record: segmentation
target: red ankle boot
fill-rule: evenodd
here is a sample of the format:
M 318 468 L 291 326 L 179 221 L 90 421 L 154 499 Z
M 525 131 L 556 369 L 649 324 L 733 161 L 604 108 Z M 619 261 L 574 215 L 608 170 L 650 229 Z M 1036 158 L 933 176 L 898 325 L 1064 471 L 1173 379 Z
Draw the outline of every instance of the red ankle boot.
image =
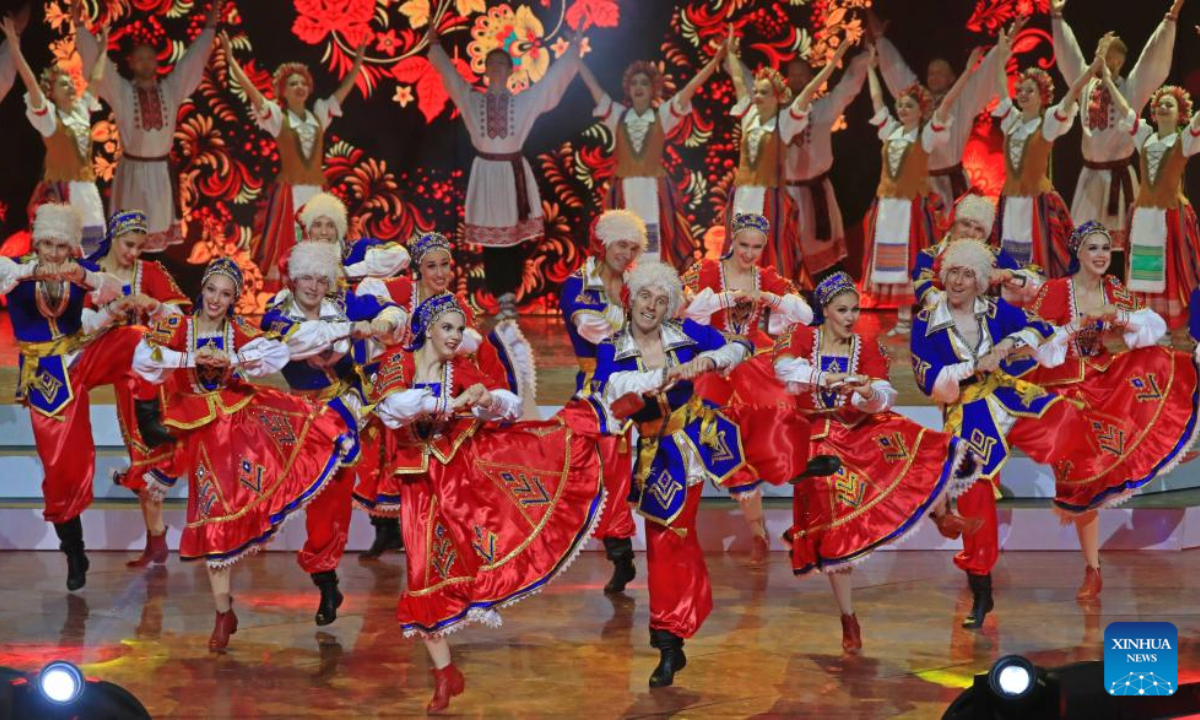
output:
M 238 619 L 231 606 L 229 611 L 216 613 L 215 626 L 209 641 L 209 650 L 214 651 L 220 651 L 226 649 L 231 635 L 235 634 L 238 627 Z
M 1077 600 L 1095 600 L 1099 595 L 1102 589 L 1102 578 L 1100 569 L 1087 566 L 1085 573 L 1085 578 L 1077 593 Z
M 152 563 L 157 564 L 164 564 L 167 560 L 169 551 L 166 539 L 168 528 L 164 528 L 163 532 L 158 535 L 148 534 L 146 545 L 141 556 L 134 560 L 127 562 L 126 566 L 130 568 L 140 568 L 145 567 Z
M 452 663 L 441 669 L 433 669 L 435 680 L 435 689 L 434 694 L 427 706 L 427 712 L 432 713 L 442 711 L 448 707 L 451 698 L 465 692 L 465 677 Z
M 843 614 L 841 620 L 843 634 L 842 643 L 843 650 L 850 653 L 857 653 L 862 649 L 861 630 L 857 620 L 856 614 L 847 615 Z

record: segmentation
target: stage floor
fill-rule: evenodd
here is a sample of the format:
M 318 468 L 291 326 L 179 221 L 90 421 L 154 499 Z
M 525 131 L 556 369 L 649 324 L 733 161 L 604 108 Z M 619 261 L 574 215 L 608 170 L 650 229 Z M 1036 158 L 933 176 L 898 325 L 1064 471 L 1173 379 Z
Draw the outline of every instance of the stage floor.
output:
M 781 553 L 762 571 L 747 570 L 744 555 L 709 554 L 716 608 L 699 635 L 687 644 L 689 663 L 673 687 L 649 692 L 646 682 L 658 656 L 648 645 L 646 587 L 643 573 L 624 596 L 609 600 L 600 592 L 610 567 L 600 553 L 587 553 L 544 593 L 503 611 L 503 628 L 471 627 L 450 637 L 468 685 L 450 711 L 477 717 L 642 717 L 679 714 L 690 717 L 937 718 L 964 685 L 1001 655 L 1020 652 L 1044 667 L 1102 657 L 1104 627 L 1117 620 L 1169 620 L 1180 629 L 1180 682 L 1200 680 L 1197 551 L 1180 553 L 1106 553 L 1103 603 L 1081 608 L 1073 598 L 1084 568 L 1079 553 L 1004 553 L 996 572 L 998 610 L 979 634 L 958 628 L 970 597 L 947 552 L 878 553 L 856 572 L 856 607 L 864 632 L 865 652 L 857 657 L 842 655 L 836 607 L 823 577 L 794 579 Z M 32 669 L 55 657 L 81 663 L 87 675 L 116 682 L 140 697 L 154 717 L 391 717 L 422 714 L 432 690 L 426 655 L 419 640 L 403 641 L 392 614 L 403 582 L 403 558 L 394 554 L 369 565 L 348 557 L 339 572 L 347 599 L 337 623 L 320 630 L 312 623 L 315 590 L 289 553 L 268 553 L 243 561 L 233 578 L 240 628 L 227 654 L 213 655 L 205 648 L 214 613 L 202 568 L 180 564 L 174 554 L 166 568 L 128 572 L 123 553 L 93 553 L 88 587 L 73 596 L 63 589 L 64 561 L 58 552 L 6 552 L 0 586 L 0 665 Z

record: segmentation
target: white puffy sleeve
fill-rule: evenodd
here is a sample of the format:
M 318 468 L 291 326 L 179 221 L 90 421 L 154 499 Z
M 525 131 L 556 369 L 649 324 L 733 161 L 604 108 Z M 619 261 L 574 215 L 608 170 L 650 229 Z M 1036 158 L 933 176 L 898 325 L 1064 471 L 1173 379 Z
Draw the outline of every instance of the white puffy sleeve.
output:
M 774 362 L 774 370 L 777 378 L 787 386 L 788 393 L 796 394 L 803 392 L 814 386 L 823 385 L 823 373 L 817 369 L 805 358 L 782 357 Z
M 254 113 L 256 122 L 261 129 L 273 137 L 278 137 L 282 130 L 283 117 L 281 107 L 276 103 L 268 100 L 262 104 L 262 108 Z
M 622 104 L 614 101 L 606 92 L 594 109 L 593 116 L 611 132 L 615 133 L 618 129 L 618 125 L 624 112 L 625 108 Z
M 877 136 L 882 141 L 886 141 L 899 124 L 885 107 L 880 109 L 868 122 L 877 127 Z
M 345 270 L 347 275 L 352 278 L 387 278 L 395 276 L 407 268 L 410 262 L 410 256 L 407 250 L 398 243 L 383 246 L 368 248 L 362 261 L 346 266 Z
M 319 320 L 308 320 L 300 323 L 283 339 L 292 360 L 303 360 L 319 354 L 332 346 L 345 342 L 351 331 L 352 323 L 348 321 L 330 322 Z M 344 352 L 345 348 L 335 347 L 335 349 Z
M 615 330 L 611 322 L 605 314 L 589 309 L 582 309 L 575 312 L 571 317 L 571 321 L 575 326 L 581 337 L 593 344 L 597 344 L 609 338 Z
M 476 418 L 486 421 L 497 421 L 510 422 L 518 420 L 522 413 L 522 403 L 520 398 L 510 391 L 501 389 L 489 391 L 493 402 L 490 407 L 475 406 L 471 411 Z
M 14 289 L 19 281 L 32 275 L 36 267 L 36 263 L 18 263 L 7 257 L 0 255 L 0 295 L 6 295 Z
M 1066 134 L 1071 128 L 1078 110 L 1078 102 L 1073 102 L 1069 108 L 1064 108 L 1061 102 L 1046 112 L 1042 125 L 1043 137 L 1050 142 Z
M 921 133 L 921 141 L 923 149 L 927 152 L 931 152 L 936 148 L 950 141 L 950 129 L 953 125 L 954 121 L 954 116 L 948 116 L 943 123 L 939 123 L 933 120 L 925 124 Z
M 277 340 L 264 337 L 258 337 L 245 344 L 231 358 L 231 366 L 235 368 L 243 375 L 250 378 L 261 377 L 277 372 L 283 369 L 291 359 L 291 354 L 287 345 Z
M 768 322 L 768 333 L 776 336 L 782 334 L 789 328 L 797 324 L 810 325 L 813 319 L 813 311 L 805 301 L 797 294 L 790 293 L 780 296 L 778 304 L 772 307 Z
M 1049 368 L 1058 367 L 1064 363 L 1068 352 L 1071 338 L 1079 331 L 1078 324 L 1073 321 L 1067 325 L 1056 327 L 1054 334 L 1038 347 L 1034 356 L 1040 366 Z
M 189 367 L 194 364 L 191 357 L 186 353 L 150 344 L 144 337 L 135 348 L 133 363 L 133 370 L 142 378 L 153 384 L 161 384 L 169 373 L 179 368 Z
M 1123 340 L 1130 349 L 1153 346 L 1167 333 L 1167 326 L 1163 318 L 1156 312 L 1149 308 L 1142 308 L 1128 315 L 1123 331 Z
M 956 402 L 960 396 L 960 390 L 959 383 L 975 373 L 975 365 L 973 361 L 970 360 L 943 367 L 935 381 L 931 397 L 937 402 L 944 404 L 950 404 Z
M 374 411 L 380 418 L 384 425 L 391 429 L 398 429 L 411 423 L 420 416 L 437 412 L 437 400 L 428 388 L 402 390 L 389 394 L 375 405 Z
M 317 100 L 314 104 L 313 112 L 319 123 L 322 129 L 328 128 L 334 118 L 342 117 L 342 109 L 338 100 L 334 95 L 329 97 Z
M 463 339 L 459 346 L 456 354 L 463 355 L 476 352 L 482 344 L 483 338 L 480 332 L 474 328 L 466 328 L 464 331 Z
M 51 102 L 43 94 L 43 104 L 41 108 L 34 108 L 30 96 L 27 92 L 24 97 L 26 108 L 26 116 L 32 126 L 45 138 L 54 135 L 57 125 L 57 114 Z
M 860 397 L 857 393 L 851 394 L 851 404 L 856 408 L 867 413 L 878 413 L 888 411 L 894 406 L 898 393 L 888 380 L 877 379 L 870 383 L 871 392 L 866 398 Z
M 105 305 L 122 296 L 124 291 L 124 284 L 122 280 L 108 273 L 102 272 L 95 272 L 85 269 L 85 278 L 82 284 L 90 290 L 92 302 L 98 306 Z
M 605 384 L 604 395 L 604 401 L 606 405 L 610 405 L 619 398 L 631 393 L 642 395 L 655 391 L 661 387 L 664 376 L 664 371 L 660 369 L 647 371 L 622 371 L 613 373 Z
M 684 311 L 684 317 L 698 323 L 705 325 L 711 325 L 711 316 L 721 310 L 728 308 L 732 303 L 731 296 L 727 293 L 714 292 L 711 288 L 705 288 L 695 295 Z
M 85 307 L 82 311 L 81 324 L 84 333 L 90 335 L 94 335 L 112 325 L 115 319 L 109 308 L 109 304 L 97 309 L 89 308 Z
M 682 103 L 677 94 L 660 106 L 659 111 L 660 122 L 664 133 L 668 135 L 679 125 L 680 121 L 692 112 L 692 106 L 690 100 L 686 103 Z
M 730 342 L 719 348 L 699 353 L 696 357 L 705 357 L 713 360 L 718 371 L 727 371 L 749 358 L 751 353 L 747 346 L 741 342 Z

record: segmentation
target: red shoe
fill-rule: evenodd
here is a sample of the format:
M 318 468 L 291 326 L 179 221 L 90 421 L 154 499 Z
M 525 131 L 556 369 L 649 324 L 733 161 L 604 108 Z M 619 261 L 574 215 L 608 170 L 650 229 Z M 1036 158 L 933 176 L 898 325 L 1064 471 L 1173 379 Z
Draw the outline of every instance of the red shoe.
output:
M 751 566 L 762 566 L 767 562 L 770 550 L 769 546 L 769 542 L 766 537 L 755 535 L 752 540 L 752 548 L 750 562 Z
M 462 694 L 465 689 L 465 676 L 451 663 L 444 668 L 432 670 L 435 680 L 435 692 L 427 707 L 427 712 L 432 713 L 440 712 L 448 707 L 452 697 Z
M 1085 578 L 1076 595 L 1077 600 L 1094 600 L 1098 598 L 1103 587 L 1101 572 L 1099 568 L 1095 568 L 1088 566 L 1085 572 Z
M 152 563 L 163 564 L 167 561 L 169 551 L 166 540 L 167 528 L 164 527 L 163 533 L 156 535 L 148 534 L 146 545 L 141 556 L 126 563 L 126 567 L 133 568 L 140 568 L 145 567 Z
M 940 534 L 947 539 L 957 539 L 964 534 L 971 535 L 978 531 L 983 522 L 981 518 L 966 518 L 955 513 L 948 512 L 940 516 L 933 516 L 932 518 Z
M 842 647 L 845 652 L 857 654 L 862 649 L 861 630 L 855 614 L 846 615 L 842 614 L 841 621 L 843 634 L 842 643 Z
M 220 651 L 226 649 L 229 642 L 230 636 L 236 633 L 238 626 L 238 620 L 236 615 L 231 606 L 230 611 L 224 612 L 217 612 L 214 629 L 209 641 L 209 647 L 210 651 Z

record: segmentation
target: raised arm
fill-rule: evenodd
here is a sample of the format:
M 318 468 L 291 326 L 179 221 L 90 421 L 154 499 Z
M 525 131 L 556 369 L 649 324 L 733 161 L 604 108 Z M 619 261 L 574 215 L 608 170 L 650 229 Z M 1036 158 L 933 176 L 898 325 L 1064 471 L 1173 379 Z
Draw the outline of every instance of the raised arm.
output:
M 191 44 L 164 82 L 174 86 L 176 98 L 181 101 L 191 95 L 202 81 L 205 68 L 212 53 L 218 25 L 221 17 L 223 0 L 216 0 L 207 18 L 202 32 Z
M 595 104 L 599 105 L 607 95 L 590 69 L 587 64 L 581 61 L 579 69 L 580 76 L 591 95 Z
M 246 93 L 257 114 L 261 114 L 266 103 L 266 99 L 245 74 L 234 55 L 231 43 L 227 34 L 223 32 L 220 35 L 220 42 L 226 57 L 230 76 Z
M 1070 27 L 1065 21 L 1063 14 L 1067 0 L 1051 0 L 1050 4 L 1052 21 L 1053 46 L 1057 65 L 1060 72 L 1068 83 L 1072 83 L 1080 76 L 1084 74 L 1087 62 Z
M 473 88 L 457 71 L 453 62 L 445 51 L 440 42 L 440 37 L 435 23 L 430 23 L 430 29 L 427 38 L 429 49 L 429 59 L 430 63 L 441 78 L 442 82 L 452 101 L 465 120 L 470 108 L 470 96 Z
M 37 81 L 20 48 L 20 38 L 17 31 L 14 19 L 10 16 L 5 16 L 0 24 L 6 39 L 15 69 L 25 85 L 29 96 L 30 108 L 39 111 L 45 108 L 46 100 Z
M 729 26 L 729 34 L 726 39 L 724 52 L 725 56 L 725 68 L 730 77 L 734 87 L 737 103 L 749 102 L 750 96 L 750 90 L 747 86 L 745 78 L 742 72 L 742 67 L 738 53 L 738 44 L 734 34 L 732 25 Z
M 1113 81 L 1109 67 L 1104 63 L 1102 73 L 1102 81 L 1109 92 L 1121 118 L 1125 118 L 1131 113 L 1135 113 L 1127 100 L 1118 89 Z
M 365 49 L 366 45 L 364 41 L 357 49 L 352 67 L 333 94 L 339 106 L 343 103 L 348 95 L 355 85 L 358 75 L 361 71 L 365 56 Z
M 1084 86 L 1090 78 L 1094 77 L 1100 74 L 1105 66 L 1104 57 L 1099 51 L 1096 57 L 1091 65 L 1072 83 L 1060 104 L 1063 109 L 1069 111 L 1074 105 L 1078 99 Z
M 944 125 L 951 114 L 951 110 L 964 89 L 966 83 L 973 73 L 982 53 L 982 48 L 976 47 L 972 52 L 969 57 L 964 71 L 960 74 L 935 111 L 933 117 L 934 122 L 939 125 Z
M 1174 0 L 1169 11 L 1150 38 L 1128 76 L 1125 86 L 1129 102 L 1140 112 L 1157 88 L 1165 82 L 1170 70 L 1177 29 L 1177 20 L 1183 4 L 1183 0 Z
M 89 74 L 88 87 L 89 91 L 95 92 L 98 88 L 102 87 L 107 63 L 107 59 L 103 52 L 93 63 Z M 98 40 L 99 47 L 107 49 L 109 37 L 109 27 L 107 24 L 102 27 Z
M 810 107 L 813 97 L 820 88 L 826 83 L 836 67 L 840 64 L 850 46 L 849 42 L 843 42 L 836 51 L 832 59 L 827 63 L 801 92 L 794 102 L 793 107 L 798 113 L 806 112 Z
M 882 89 L 877 71 L 878 63 L 878 52 L 873 46 L 869 51 L 868 60 L 868 79 L 869 89 L 873 107 L 875 114 L 878 114 L 886 110 Z

